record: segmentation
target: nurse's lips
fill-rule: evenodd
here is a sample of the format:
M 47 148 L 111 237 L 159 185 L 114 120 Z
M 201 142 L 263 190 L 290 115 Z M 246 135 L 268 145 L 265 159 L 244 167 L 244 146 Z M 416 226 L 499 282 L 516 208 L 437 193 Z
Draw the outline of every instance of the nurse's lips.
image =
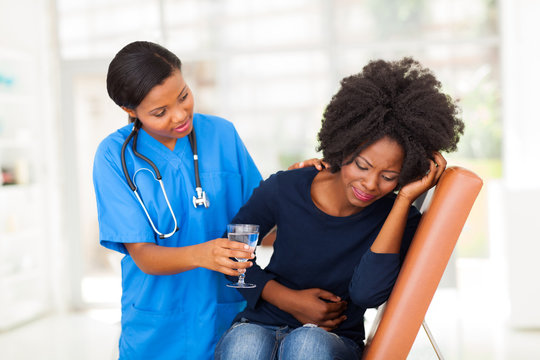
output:
M 175 132 L 183 132 L 187 131 L 190 125 L 190 121 L 188 120 L 186 120 L 183 124 L 179 126 L 174 129 Z
M 356 198 L 362 201 L 366 201 L 365 202 L 373 200 L 375 197 L 376 196 L 365 193 L 354 187 L 352 187 L 353 193 Z

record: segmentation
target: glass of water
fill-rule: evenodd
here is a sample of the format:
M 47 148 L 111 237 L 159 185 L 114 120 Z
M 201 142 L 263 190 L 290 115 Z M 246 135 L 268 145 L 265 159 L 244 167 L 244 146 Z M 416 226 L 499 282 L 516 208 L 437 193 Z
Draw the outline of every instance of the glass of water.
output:
M 228 240 L 240 242 L 248 245 L 254 250 L 257 244 L 259 233 L 259 225 L 245 224 L 230 224 L 227 226 L 228 236 Z M 254 284 L 249 284 L 244 282 L 245 277 L 245 273 L 240 274 L 237 282 L 235 283 L 227 284 L 227 286 L 237 288 L 253 288 L 257 286 Z M 249 259 L 240 258 L 236 258 L 237 261 L 241 262 L 245 262 Z

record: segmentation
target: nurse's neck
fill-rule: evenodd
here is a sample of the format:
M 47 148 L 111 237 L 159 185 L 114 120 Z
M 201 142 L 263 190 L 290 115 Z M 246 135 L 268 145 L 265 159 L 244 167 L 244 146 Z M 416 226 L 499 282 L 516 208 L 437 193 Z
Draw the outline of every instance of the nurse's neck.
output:
M 174 138 L 166 142 L 159 141 L 169 149 L 169 150 L 174 151 L 174 150 L 177 140 L 178 139 Z
M 177 140 L 176 138 L 161 135 L 154 132 L 151 132 L 146 129 L 144 130 L 152 137 L 169 149 L 169 150 L 174 151 L 174 150 Z

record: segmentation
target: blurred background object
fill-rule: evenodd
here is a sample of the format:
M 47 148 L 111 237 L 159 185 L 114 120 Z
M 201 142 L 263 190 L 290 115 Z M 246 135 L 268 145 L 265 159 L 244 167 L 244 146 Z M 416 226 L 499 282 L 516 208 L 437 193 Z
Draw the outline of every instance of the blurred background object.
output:
M 91 174 L 94 151 L 102 138 L 127 122 L 125 114 L 110 101 L 104 85 L 108 63 L 119 49 L 135 39 L 159 42 L 177 54 L 183 62 L 183 73 L 195 96 L 196 111 L 223 116 L 234 123 L 264 177 L 299 160 L 316 157 L 316 137 L 324 108 L 338 88 L 340 78 L 358 72 L 372 58 L 396 59 L 410 55 L 434 71 L 446 92 L 459 99 L 466 130 L 457 153 L 448 156 L 449 164 L 467 167 L 483 178 L 486 184 L 474 207 L 428 315 L 432 329 L 448 359 L 539 359 L 540 345 L 529 345 L 528 337 L 540 344 L 540 283 L 534 279 L 540 272 L 536 256 L 540 251 L 540 232 L 536 206 L 540 198 L 538 134 L 540 130 L 535 98 L 539 76 L 540 44 L 535 37 L 540 30 L 536 15 L 540 13 L 540 2 L 524 0 L 248 0 L 24 0 L 16 1 L 0 0 L 0 225 L 0 358 L 26 358 L 9 356 L 23 351 L 14 339 L 25 331 L 40 333 L 40 325 L 83 328 L 88 314 L 103 333 L 114 334 L 107 345 L 97 346 L 107 357 L 114 346 L 120 296 L 120 256 L 99 246 L 97 220 Z M 76 349 L 89 349 L 88 359 L 100 357 L 78 337 L 71 344 L 39 343 L 57 359 L 67 356 L 81 358 Z M 411 356 L 422 359 L 425 340 L 420 336 Z M 81 332 L 90 339 L 104 338 L 89 328 Z

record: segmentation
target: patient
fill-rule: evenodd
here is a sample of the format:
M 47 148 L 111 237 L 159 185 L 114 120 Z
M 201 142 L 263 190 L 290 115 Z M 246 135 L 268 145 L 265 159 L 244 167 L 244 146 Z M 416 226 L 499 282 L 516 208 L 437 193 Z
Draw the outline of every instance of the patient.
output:
M 450 97 L 441 92 L 441 85 L 430 71 L 411 58 L 405 58 L 397 62 L 372 61 L 358 74 L 344 78 L 339 89 L 324 112 L 318 147 L 329 167 L 319 172 L 314 167 L 276 173 L 261 184 L 231 222 L 259 224 L 261 238 L 277 224 L 277 232 L 273 255 L 268 266 L 263 270 L 256 264 L 246 272 L 246 281 L 257 284 L 257 288 L 240 290 L 247 301 L 247 308 L 236 316 L 235 322 L 217 344 L 215 359 L 360 359 L 363 351 L 364 329 L 363 316 L 366 309 L 378 306 L 387 300 L 420 219 L 420 214 L 412 204 L 418 196 L 435 185 L 447 163 L 439 151 L 454 151 L 464 128 L 457 107 Z

